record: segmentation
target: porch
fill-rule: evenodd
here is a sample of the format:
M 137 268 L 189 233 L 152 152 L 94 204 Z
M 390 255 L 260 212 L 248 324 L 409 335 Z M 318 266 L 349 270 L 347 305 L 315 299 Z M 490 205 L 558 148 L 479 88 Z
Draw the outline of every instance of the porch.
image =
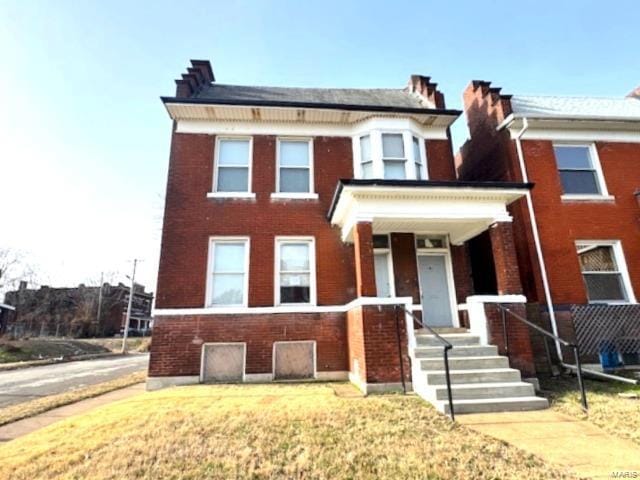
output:
M 403 317 L 401 333 L 396 321 L 399 352 L 406 346 L 405 360 L 399 362 L 391 375 L 411 383 L 413 390 L 445 412 L 449 408 L 444 399 L 445 380 L 441 340 L 452 344 L 451 357 L 453 396 L 458 412 L 537 409 L 547 407 L 547 401 L 535 396 L 533 386 L 521 380 L 535 377 L 534 360 L 527 325 L 509 325 L 510 347 L 509 358 L 505 357 L 499 311 L 494 303 L 510 303 L 510 309 L 524 314 L 526 300 L 523 296 L 508 205 L 525 195 L 530 185 L 506 183 L 385 181 L 381 180 L 349 180 L 339 184 L 329 216 L 330 222 L 340 228 L 343 240 L 354 244 L 357 297 L 370 299 L 372 304 L 348 315 L 349 330 L 358 334 L 349 336 L 350 379 L 366 392 L 381 388 L 380 368 L 370 371 L 372 359 L 385 352 L 385 343 L 393 341 L 393 315 Z M 474 272 L 469 254 L 470 243 L 480 236 L 486 249 L 485 272 Z M 475 296 L 474 277 L 493 287 L 490 296 Z M 376 298 L 387 306 L 396 301 L 395 312 L 372 301 Z

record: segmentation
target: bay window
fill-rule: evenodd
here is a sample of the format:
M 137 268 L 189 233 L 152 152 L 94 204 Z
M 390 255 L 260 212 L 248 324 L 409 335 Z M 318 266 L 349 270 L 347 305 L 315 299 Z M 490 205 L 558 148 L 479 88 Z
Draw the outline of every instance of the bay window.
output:
M 367 133 L 354 138 L 354 170 L 357 178 L 364 179 L 411 180 L 421 180 L 427 178 L 425 150 L 422 146 L 423 139 L 408 131 L 389 131 L 373 130 Z

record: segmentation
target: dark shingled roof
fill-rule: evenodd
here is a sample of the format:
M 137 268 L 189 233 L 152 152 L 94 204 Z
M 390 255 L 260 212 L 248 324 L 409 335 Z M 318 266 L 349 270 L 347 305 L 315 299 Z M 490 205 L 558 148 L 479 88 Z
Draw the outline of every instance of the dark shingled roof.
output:
M 323 88 L 299 88 L 231 85 L 213 83 L 204 87 L 201 91 L 197 92 L 192 98 L 250 103 L 254 101 L 265 102 L 284 102 L 318 104 L 340 104 L 370 106 L 380 106 L 404 108 L 432 108 L 432 106 L 423 101 L 419 96 L 400 89 L 345 89 Z
M 456 110 L 436 108 L 425 101 L 423 97 L 401 89 L 345 89 L 323 88 L 299 88 L 231 85 L 215 83 L 210 83 L 189 97 L 160 97 L 166 103 L 192 103 L 259 106 L 274 106 L 308 108 L 323 108 L 347 110 L 362 110 L 417 113 L 433 113 L 449 115 L 460 115 L 460 111 Z

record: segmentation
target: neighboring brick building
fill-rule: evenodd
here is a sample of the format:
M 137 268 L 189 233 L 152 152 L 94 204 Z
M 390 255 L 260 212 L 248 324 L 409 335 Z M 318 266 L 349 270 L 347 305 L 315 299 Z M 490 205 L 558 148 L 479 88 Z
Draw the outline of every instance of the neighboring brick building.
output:
M 442 349 L 436 337 L 418 327 L 421 318 L 456 344 L 453 367 L 458 409 L 521 409 L 545 407 L 546 402 L 534 396 L 531 385 L 520 382 L 520 371 L 527 377 L 536 376 L 528 331 L 514 326 L 510 354 L 514 371 L 489 342 L 500 341 L 493 308 L 483 303 L 515 302 L 513 309 L 525 313 L 508 205 L 521 200 L 531 185 L 517 182 L 461 182 L 456 179 L 449 127 L 461 112 L 446 109 L 443 95 L 428 77 L 413 75 L 405 89 L 326 89 L 236 86 L 216 83 L 208 61 L 194 61 L 177 82 L 176 96 L 162 98 L 173 125 L 148 388 L 205 381 L 267 381 L 292 378 L 349 379 L 366 392 L 411 387 L 443 409 Z M 487 262 L 494 272 L 495 296 L 475 297 L 467 242 L 486 230 L 494 256 Z
M 640 363 L 640 307 L 636 302 L 636 295 L 640 290 L 640 207 L 638 200 L 640 189 L 640 101 L 637 90 L 626 98 L 596 98 L 506 95 L 486 81 L 473 81 L 464 92 L 464 104 L 471 137 L 457 156 L 459 178 L 466 180 L 533 182 L 530 203 L 520 202 L 511 206 L 521 278 L 531 317 L 541 322 L 569 340 L 577 339 L 583 355 L 596 362 L 600 354 L 611 351 L 626 363 Z M 487 249 L 481 236 L 469 248 L 480 257 Z M 488 285 L 491 289 L 492 278 L 478 270 L 475 285 Z M 542 345 L 536 345 L 537 352 L 542 352 Z M 481 264 L 482 258 L 470 262 Z
M 19 290 L 7 292 L 4 300 L 16 309 L 4 327 L 4 332 L 17 336 L 59 336 L 82 337 L 111 336 L 121 332 L 126 316 L 130 287 L 120 283 L 116 285 L 104 284 L 100 293 L 100 287 L 88 287 L 82 284 L 77 287 L 65 288 L 55 288 L 43 286 L 38 289 L 28 289 L 25 282 L 21 282 Z M 136 284 L 135 293 L 133 300 L 130 329 L 147 333 L 150 327 L 153 294 L 145 291 L 145 286 Z

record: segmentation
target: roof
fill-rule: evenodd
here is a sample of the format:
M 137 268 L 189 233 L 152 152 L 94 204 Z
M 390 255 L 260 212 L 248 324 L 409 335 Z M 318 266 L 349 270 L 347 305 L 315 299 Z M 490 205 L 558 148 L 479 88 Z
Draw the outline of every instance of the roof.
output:
M 512 95 L 511 100 L 511 105 L 514 116 L 519 117 L 534 117 L 593 119 L 628 120 L 640 120 L 640 100 L 628 97 L 624 98 L 589 97 L 555 96 L 540 96 Z
M 330 221 L 332 217 L 343 189 L 348 186 L 377 187 L 410 187 L 428 189 L 451 188 L 488 190 L 486 189 L 507 190 L 529 190 L 533 188 L 534 184 L 530 182 L 526 183 L 499 181 L 462 181 L 456 180 L 452 181 L 446 180 L 395 180 L 373 179 L 339 179 L 327 217 Z
M 436 108 L 422 97 L 403 89 L 354 89 L 248 86 L 211 83 L 203 86 L 201 90 L 189 97 L 184 98 L 170 97 L 161 97 L 164 103 L 194 103 L 236 105 L 269 106 L 358 110 L 391 111 L 417 113 L 438 112 L 444 114 L 459 115 L 461 111 Z

